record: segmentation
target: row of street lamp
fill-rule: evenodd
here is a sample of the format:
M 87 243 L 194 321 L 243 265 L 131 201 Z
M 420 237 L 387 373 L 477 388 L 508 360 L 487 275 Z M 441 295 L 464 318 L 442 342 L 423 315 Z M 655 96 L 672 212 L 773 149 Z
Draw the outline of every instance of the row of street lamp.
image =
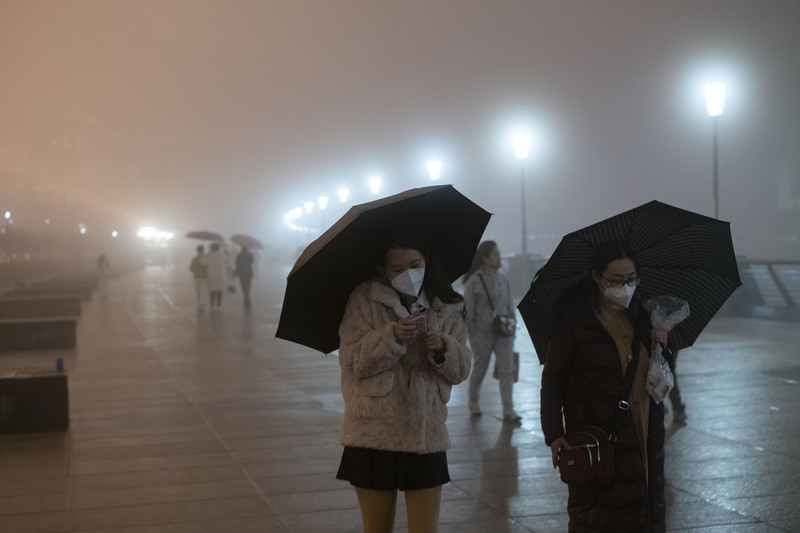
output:
M 719 190 L 718 151 L 718 123 L 724 109 L 726 90 L 726 85 L 718 83 L 712 83 L 705 86 L 705 96 L 708 116 L 712 119 L 713 130 L 712 183 L 712 191 L 714 207 L 714 218 L 719 218 Z M 527 234 L 525 176 L 525 162 L 530 155 L 531 143 L 531 137 L 528 133 L 522 132 L 515 136 L 513 140 L 516 157 L 520 162 L 521 222 L 521 251 L 523 256 L 527 257 Z M 295 222 L 304 215 L 310 215 L 315 207 L 314 202 L 307 201 L 302 208 L 298 207 L 287 213 L 283 218 L 289 229 L 310 231 L 309 227 L 301 227 Z M 428 173 L 431 180 L 436 181 L 441 177 L 442 167 L 442 162 L 438 160 L 430 160 L 427 165 Z M 374 176 L 367 181 L 371 194 L 376 195 L 380 192 L 382 181 L 380 177 Z M 337 192 L 340 203 L 344 204 L 348 200 L 350 192 L 348 188 L 340 188 Z M 316 206 L 321 210 L 325 210 L 328 204 L 328 197 L 320 196 L 317 200 Z
M 329 202 L 329 198 L 323 195 L 318 197 L 316 202 L 311 201 L 307 201 L 300 207 L 296 207 L 284 215 L 284 222 L 286 226 L 292 230 L 309 232 L 311 230 L 310 225 L 302 226 L 297 223 L 303 215 L 310 216 L 316 208 L 323 212 L 328 206 Z M 432 182 L 440 179 L 443 165 L 440 160 L 433 159 L 428 161 L 427 165 L 428 175 Z M 367 180 L 367 185 L 370 193 L 374 196 L 378 195 L 381 191 L 383 181 L 380 176 L 374 175 Z M 337 196 L 340 204 L 345 204 L 350 197 L 351 190 L 346 187 L 342 187 L 337 190 Z

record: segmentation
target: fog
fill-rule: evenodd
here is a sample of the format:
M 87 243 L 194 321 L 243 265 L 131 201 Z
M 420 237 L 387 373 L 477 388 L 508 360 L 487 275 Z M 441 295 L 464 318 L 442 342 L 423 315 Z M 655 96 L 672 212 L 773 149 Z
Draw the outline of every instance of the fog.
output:
M 728 96 L 719 125 L 719 217 L 731 222 L 737 254 L 753 258 L 800 259 L 800 60 L 800 3 L 786 0 L 675 0 L 667 2 L 556 0 L 449 0 L 400 2 L 297 0 L 3 0 L 0 4 L 0 210 L 13 212 L 15 229 L 43 230 L 44 220 L 73 232 L 81 222 L 92 232 L 128 234 L 144 224 L 177 232 L 204 229 L 226 234 L 247 233 L 277 245 L 302 245 L 315 234 L 291 232 L 283 223 L 284 213 L 324 194 L 332 199 L 328 211 L 308 216 L 308 226 L 325 227 L 348 205 L 371 199 L 365 183 L 372 174 L 383 177 L 383 195 L 430 184 L 425 165 L 430 157 L 443 160 L 442 178 L 495 214 L 486 235 L 499 241 L 504 253 L 520 251 L 520 177 L 525 174 L 529 251 L 549 255 L 562 234 L 654 199 L 712 216 L 712 123 L 705 110 L 703 85 L 713 80 L 726 83 Z M 521 164 L 514 156 L 511 135 L 522 127 L 534 138 L 530 158 Z M 352 191 L 347 205 L 336 205 L 336 190 L 344 185 Z

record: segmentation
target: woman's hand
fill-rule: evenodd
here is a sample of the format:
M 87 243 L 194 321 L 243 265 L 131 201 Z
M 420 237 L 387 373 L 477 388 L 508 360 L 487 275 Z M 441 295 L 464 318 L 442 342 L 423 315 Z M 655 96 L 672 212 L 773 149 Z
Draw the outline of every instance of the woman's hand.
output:
M 653 328 L 651 331 L 651 335 L 653 342 L 657 342 L 663 346 L 666 346 L 668 338 L 668 333 L 665 329 L 661 328 Z
M 433 331 L 427 331 L 424 335 L 424 340 L 426 347 L 429 351 L 437 351 L 442 352 L 446 351 L 446 345 L 442 336 L 439 332 Z
M 413 314 L 398 320 L 394 328 L 394 335 L 399 344 L 416 336 L 417 332 Z
M 550 446 L 551 448 L 553 468 L 557 468 L 558 456 L 559 451 L 563 447 L 569 449 L 570 447 L 564 436 L 554 439 Z

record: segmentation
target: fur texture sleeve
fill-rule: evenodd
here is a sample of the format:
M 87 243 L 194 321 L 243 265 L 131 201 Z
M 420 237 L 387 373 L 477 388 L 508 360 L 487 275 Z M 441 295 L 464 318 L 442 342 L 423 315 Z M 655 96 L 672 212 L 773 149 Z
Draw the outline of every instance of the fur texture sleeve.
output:
M 394 327 L 396 323 L 396 317 L 389 316 L 389 311 L 386 307 L 371 301 L 369 294 L 369 283 L 358 285 L 349 298 L 339 330 L 340 342 L 339 356 L 342 369 L 357 378 L 369 377 L 391 369 L 406 351 L 406 347 L 396 342 L 394 335 Z
M 444 363 L 440 365 L 435 365 L 432 359 L 433 354 L 429 354 L 429 360 L 437 371 L 445 380 L 454 385 L 462 382 L 468 378 L 471 369 L 472 355 L 471 350 L 467 347 L 468 329 L 462 314 L 463 304 L 447 306 L 448 312 L 441 330 L 446 346 Z

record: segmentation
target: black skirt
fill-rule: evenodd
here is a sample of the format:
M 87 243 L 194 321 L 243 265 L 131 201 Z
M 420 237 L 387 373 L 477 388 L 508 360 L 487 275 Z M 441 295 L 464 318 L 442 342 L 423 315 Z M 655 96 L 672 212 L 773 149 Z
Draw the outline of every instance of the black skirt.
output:
M 345 446 L 336 478 L 348 481 L 356 487 L 378 490 L 417 490 L 440 486 L 450 481 L 445 451 L 422 455 L 414 453 L 388 451 Z

